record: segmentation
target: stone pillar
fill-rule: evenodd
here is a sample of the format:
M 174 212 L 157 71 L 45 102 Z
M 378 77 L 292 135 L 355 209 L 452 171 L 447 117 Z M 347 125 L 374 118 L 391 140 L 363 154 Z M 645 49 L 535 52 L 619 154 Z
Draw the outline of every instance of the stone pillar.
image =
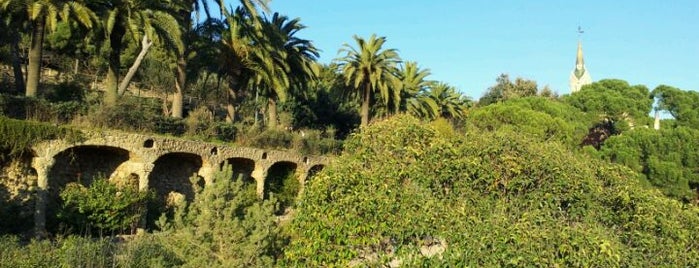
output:
M 137 172 L 139 172 L 139 189 L 140 191 L 144 191 L 148 190 L 149 184 L 149 176 L 152 171 L 154 167 L 154 163 L 144 163 L 141 170 Z
M 267 175 L 268 169 L 268 167 L 258 161 L 258 162 L 255 163 L 255 167 L 251 175 L 255 180 L 257 185 L 257 193 L 260 198 L 264 198 L 264 186 Z
M 301 195 L 305 188 L 306 181 L 308 177 L 309 171 L 310 173 L 310 168 L 298 169 L 298 167 L 296 173 L 296 177 L 298 180 L 300 185 L 298 190 L 297 197 Z
M 200 176 L 204 179 L 205 183 L 205 185 L 208 185 L 213 182 L 214 178 L 213 179 L 215 172 L 218 170 L 217 165 L 211 165 L 205 164 L 199 169 L 198 174 Z
M 139 183 L 138 187 L 139 191 L 148 191 L 149 185 L 149 177 L 154 167 L 154 163 L 143 163 L 141 169 L 137 171 L 139 176 Z M 143 204 L 143 213 L 140 219 L 136 228 L 136 233 L 141 233 L 145 232 L 147 221 L 148 208 L 147 204 Z
M 34 157 L 32 163 L 32 167 L 37 171 L 37 179 L 36 202 L 34 216 L 35 229 L 34 231 L 36 236 L 41 238 L 45 236 L 46 232 L 45 225 L 46 227 L 46 210 L 48 199 L 48 175 L 50 170 L 55 163 L 55 159 L 52 157 Z

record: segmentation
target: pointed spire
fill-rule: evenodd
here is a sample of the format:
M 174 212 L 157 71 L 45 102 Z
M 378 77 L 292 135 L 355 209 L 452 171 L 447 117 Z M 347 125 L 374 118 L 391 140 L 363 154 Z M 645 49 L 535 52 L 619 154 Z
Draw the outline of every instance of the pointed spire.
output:
M 581 41 L 578 41 L 578 45 L 576 59 L 576 67 L 578 64 L 583 65 L 584 65 L 583 54 L 582 48 L 582 44 Z
M 570 88 L 572 93 L 579 91 L 583 85 L 592 83 L 592 80 L 588 72 L 585 67 L 582 48 L 582 44 L 581 40 L 578 40 L 578 44 L 576 58 L 575 67 L 572 72 L 570 78 Z M 582 30 L 579 28 L 577 33 L 581 34 Z

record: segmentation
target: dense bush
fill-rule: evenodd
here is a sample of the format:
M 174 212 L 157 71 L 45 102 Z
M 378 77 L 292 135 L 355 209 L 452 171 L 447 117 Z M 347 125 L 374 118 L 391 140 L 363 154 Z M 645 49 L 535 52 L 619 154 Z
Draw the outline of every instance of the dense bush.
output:
M 263 201 L 253 196 L 248 195 L 244 180 L 231 180 L 232 174 L 231 166 L 227 166 L 223 171 L 215 174 L 213 181 L 202 188 L 193 183 L 195 190 L 195 197 L 192 202 L 178 206 L 171 221 L 162 216 L 159 225 L 163 231 L 154 234 L 167 251 L 172 252 L 177 259 L 184 260 L 187 267 L 268 267 L 273 264 L 279 251 L 277 242 L 281 241 L 274 214 L 276 200 L 272 199 Z
M 627 132 L 623 135 L 615 136 L 605 141 L 600 151 L 600 155 L 609 161 L 625 165 L 644 176 L 646 180 L 663 191 L 668 196 L 682 200 L 689 201 L 697 200 L 697 189 L 699 189 L 699 174 L 698 170 L 699 164 L 699 130 L 683 127 L 673 128 L 664 128 L 660 130 L 646 129 L 642 128 Z
M 439 131 L 412 118 L 400 116 L 374 125 L 351 137 L 345 144 L 345 153 L 332 165 L 323 170 L 306 187 L 290 229 L 292 240 L 284 256 L 284 265 L 299 266 L 364 265 L 375 266 L 398 262 L 406 266 L 498 267 L 505 266 L 617 267 L 660 266 L 684 267 L 697 266 L 699 213 L 696 207 L 686 207 L 638 184 L 637 174 L 626 168 L 572 153 L 557 143 L 541 143 L 520 134 L 508 131 L 497 131 L 488 136 L 469 131 L 465 136 L 448 135 L 449 131 Z
M 556 100 L 540 97 L 529 97 L 525 98 L 518 98 L 486 106 L 472 111 L 467 117 L 467 127 L 475 127 L 483 131 L 491 131 L 508 129 L 541 141 L 558 141 L 573 147 L 579 145 L 587 133 L 596 118 L 582 112 L 576 108 Z
M 85 230 L 89 233 L 92 227 L 101 233 L 123 233 L 127 231 L 134 231 L 145 213 L 146 205 L 153 195 L 150 191 L 140 191 L 135 187 L 120 187 L 103 178 L 95 178 L 90 186 L 86 187 L 79 183 L 70 183 L 61 191 L 60 195 L 63 202 L 59 217 L 65 222 L 70 224 L 77 230 Z
M 7 156 L 15 157 L 23 153 L 36 143 L 46 140 L 63 138 L 69 142 L 76 142 L 83 139 L 81 132 L 73 129 L 62 127 L 58 127 L 47 123 L 43 123 L 10 119 L 0 115 L 0 145 L 0 151 L 4 151 L 8 154 L 0 154 L 0 158 Z

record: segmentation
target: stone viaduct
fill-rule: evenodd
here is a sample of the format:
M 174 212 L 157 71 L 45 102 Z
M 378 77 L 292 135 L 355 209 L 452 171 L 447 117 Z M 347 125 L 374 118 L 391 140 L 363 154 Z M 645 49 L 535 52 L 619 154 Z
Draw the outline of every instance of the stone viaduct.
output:
M 234 179 L 239 178 L 255 183 L 258 195 L 262 196 L 265 192 L 269 173 L 294 172 L 302 188 L 307 178 L 324 167 L 329 161 L 327 157 L 317 156 L 306 156 L 291 152 L 244 147 L 185 140 L 170 137 L 145 135 L 112 131 L 84 131 L 86 139 L 79 143 L 71 143 L 61 140 L 51 140 L 34 145 L 32 149 L 34 156 L 31 164 L 37 174 L 37 200 L 34 216 L 36 231 L 46 231 L 47 205 L 58 199 L 58 192 L 69 182 L 79 182 L 87 185 L 96 176 L 102 176 L 118 183 L 137 185 L 140 190 L 153 189 L 159 198 L 164 199 L 174 193 L 191 200 L 194 196 L 191 178 L 196 175 L 200 180 L 196 183 L 206 184 L 212 181 L 214 173 L 227 163 L 232 166 Z

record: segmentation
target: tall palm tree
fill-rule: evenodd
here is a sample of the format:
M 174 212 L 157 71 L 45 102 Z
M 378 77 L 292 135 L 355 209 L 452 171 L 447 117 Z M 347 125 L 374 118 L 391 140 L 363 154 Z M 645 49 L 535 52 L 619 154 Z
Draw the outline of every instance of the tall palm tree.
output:
M 221 15 L 225 18 L 229 30 L 223 35 L 222 42 L 222 52 L 219 72 L 219 76 L 228 78 L 227 100 L 227 111 L 226 122 L 234 122 L 236 117 L 236 110 L 235 106 L 238 100 L 243 88 L 249 86 L 251 82 L 253 65 L 251 59 L 253 52 L 259 48 L 254 46 L 254 37 L 261 28 L 260 18 L 258 15 L 258 7 L 264 11 L 268 10 L 267 3 L 270 1 L 264 0 L 240 0 L 240 5 L 232 12 L 228 11 L 223 0 L 217 0 L 216 2 L 219 6 Z
M 366 40 L 355 35 L 354 38 L 357 44 L 357 49 L 345 43 L 339 53 L 345 53 L 345 56 L 338 59 L 340 68 L 345 77 L 345 83 L 353 88 L 355 93 L 359 95 L 361 99 L 361 127 L 367 126 L 369 122 L 369 110 L 372 97 L 377 97 L 381 99 L 387 105 L 392 102 L 397 104 L 400 97 L 400 90 L 391 85 L 395 81 L 396 65 L 401 62 L 396 49 L 382 49 L 387 38 L 373 35 L 367 40 Z
M 406 111 L 408 104 L 408 100 L 415 97 L 419 94 L 425 92 L 432 82 L 426 79 L 431 73 L 429 69 L 420 69 L 416 62 L 408 61 L 402 65 L 397 78 L 398 86 L 401 90 L 400 111 Z
M 277 124 L 277 102 L 286 100 L 292 88 L 301 89 L 312 79 L 316 79 L 313 64 L 318 56 L 318 51 L 310 41 L 296 37 L 296 33 L 305 28 L 300 22 L 299 18 L 291 20 L 275 12 L 271 18 L 264 18 L 261 31 L 256 43 L 258 49 L 253 58 L 257 71 L 256 75 L 258 83 L 257 87 L 261 95 L 267 98 L 268 104 L 268 126 L 274 128 Z
M 118 82 L 121 65 L 120 57 L 124 44 L 124 37 L 128 35 L 137 40 L 144 36 L 151 40 L 159 39 L 171 47 L 181 51 L 182 47 L 180 36 L 181 32 L 177 21 L 173 15 L 172 5 L 167 1 L 145 0 L 93 0 L 90 5 L 103 21 L 104 32 L 109 43 L 108 70 L 105 84 L 106 88 L 105 97 L 105 104 L 110 105 L 116 104 L 118 97 Z
M 200 9 L 205 12 L 207 19 L 211 18 L 207 0 L 183 0 L 176 6 L 174 14 L 179 24 L 182 35 L 183 51 L 177 51 L 175 89 L 172 105 L 172 117 L 177 118 L 182 118 L 183 114 L 183 106 L 184 94 L 187 84 L 187 67 L 188 61 L 193 55 L 196 50 L 195 40 L 198 36 L 196 30 L 193 26 L 192 13 L 196 13 L 198 18 L 198 13 Z
M 251 69 L 251 57 L 254 49 L 252 33 L 254 30 L 250 21 L 250 14 L 242 7 L 238 7 L 233 13 L 226 15 L 226 21 L 228 29 L 222 35 L 220 46 L 221 53 L 218 64 L 218 75 L 228 81 L 226 98 L 227 112 L 226 121 L 232 124 L 236 119 L 236 105 L 243 90 L 250 85 L 253 76 Z
M 20 11 L 27 12 L 27 18 L 31 25 L 31 42 L 28 55 L 27 80 L 25 95 L 29 97 L 36 97 L 40 80 L 41 63 L 43 51 L 43 44 L 46 28 L 52 31 L 55 30 L 58 23 L 58 19 L 67 20 L 73 18 L 82 25 L 91 28 L 93 25 L 94 13 L 80 1 L 60 0 L 4 0 L 0 2 L 0 8 L 5 11 Z

